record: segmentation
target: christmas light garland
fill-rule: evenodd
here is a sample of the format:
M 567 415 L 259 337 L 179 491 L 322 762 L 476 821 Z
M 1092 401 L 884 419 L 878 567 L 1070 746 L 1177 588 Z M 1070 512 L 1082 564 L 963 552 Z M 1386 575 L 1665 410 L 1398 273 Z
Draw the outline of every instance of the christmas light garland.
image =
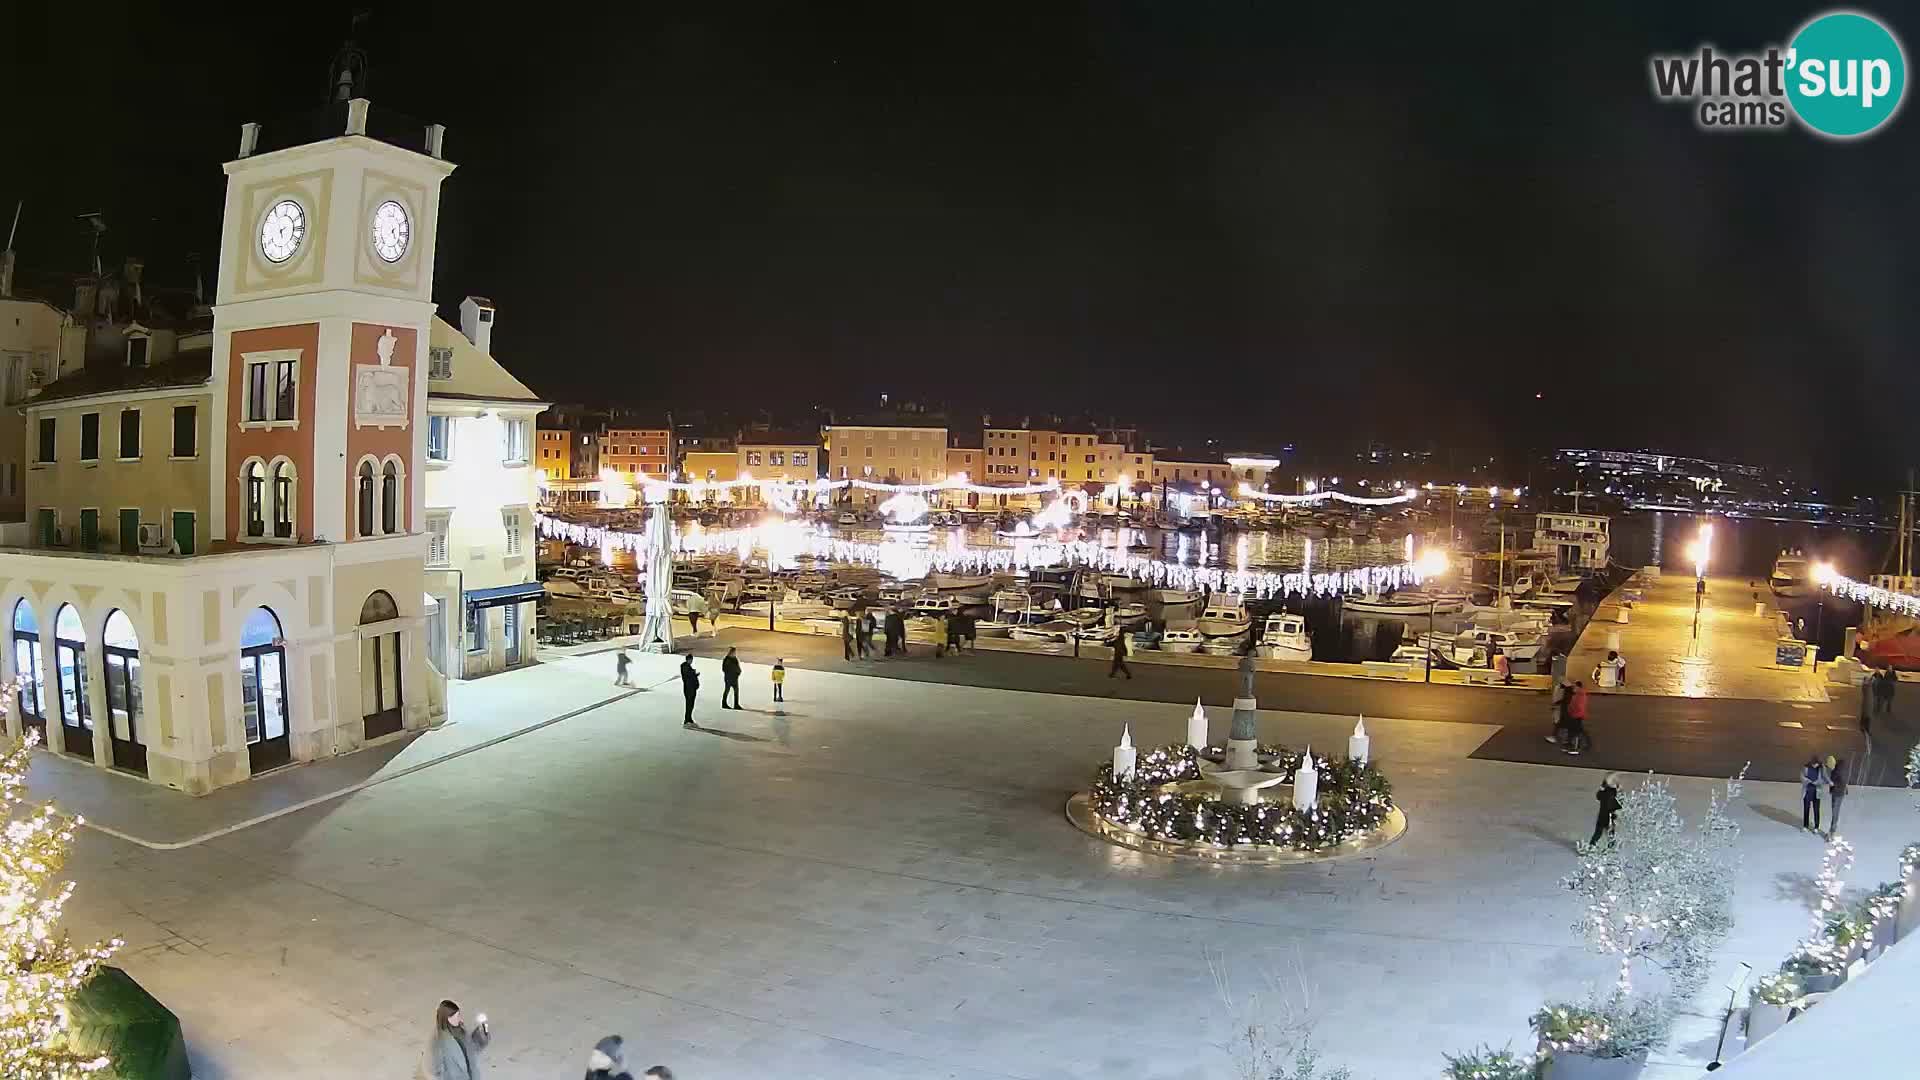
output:
M 1899 593 L 1844 577 L 1835 573 L 1825 572 L 1819 585 L 1836 595 L 1875 608 L 1910 617 L 1920 617 L 1920 597 Z
M 11 1080 L 59 1080 L 100 1070 L 112 1063 L 106 1056 L 80 1057 L 67 1049 L 68 1002 L 124 942 L 116 940 L 76 947 L 57 927 L 74 885 L 53 880 L 62 868 L 80 820 L 60 815 L 50 805 L 26 806 L 25 787 L 32 749 L 38 742 L 38 732 L 30 732 L 0 755 L 0 816 L 4 816 L 4 829 L 0 831 L 0 1075 Z M 0 683 L 0 693 L 12 694 L 17 682 Z
M 1402 563 L 1343 570 L 1279 572 L 1215 567 L 1191 567 L 1133 554 L 1088 541 L 1022 540 L 1005 547 L 952 546 L 935 550 L 895 541 L 868 544 L 812 531 L 791 523 L 775 523 L 769 528 L 786 530 L 776 543 L 791 556 L 806 555 L 818 559 L 877 567 L 903 579 L 919 578 L 928 572 L 985 574 L 1060 568 L 1084 568 L 1135 580 L 1143 587 L 1172 588 L 1265 598 L 1288 596 L 1329 596 L 1346 593 L 1373 594 L 1420 583 L 1423 575 L 1413 563 Z M 603 550 L 646 551 L 644 532 L 577 523 L 536 512 L 537 534 Z M 688 529 L 676 533 L 675 549 L 683 557 L 734 553 L 744 559 L 775 535 L 762 529 Z
M 1408 488 L 1402 495 L 1390 497 L 1367 497 L 1353 496 L 1335 491 L 1328 491 L 1297 495 L 1275 494 L 1258 491 L 1247 484 L 1241 483 L 1238 494 L 1244 498 L 1250 498 L 1263 503 L 1289 505 L 1313 505 L 1330 500 L 1358 506 L 1380 506 L 1403 505 L 1411 502 L 1420 495 L 1417 489 Z
M 1203 752 L 1181 742 L 1139 753 L 1132 776 L 1116 781 L 1111 762 L 1099 766 L 1088 797 L 1092 810 L 1108 822 L 1158 840 L 1227 847 L 1249 845 L 1312 852 L 1353 839 L 1380 827 L 1394 808 L 1389 780 L 1369 763 L 1316 757 L 1319 779 L 1317 804 L 1309 811 L 1296 810 L 1290 803 L 1264 802 L 1248 805 L 1226 802 L 1215 796 L 1169 790 L 1170 785 L 1202 779 L 1200 760 L 1224 760 L 1225 748 L 1212 746 Z M 1291 776 L 1301 763 L 1302 752 L 1278 745 L 1261 745 L 1257 751 L 1263 770 Z

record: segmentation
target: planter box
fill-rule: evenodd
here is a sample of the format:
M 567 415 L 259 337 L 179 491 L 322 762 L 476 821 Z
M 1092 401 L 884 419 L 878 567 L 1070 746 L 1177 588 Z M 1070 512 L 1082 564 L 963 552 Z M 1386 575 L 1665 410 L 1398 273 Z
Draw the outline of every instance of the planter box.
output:
M 1875 920 L 1872 929 L 1874 945 L 1872 950 L 1866 954 L 1866 959 L 1870 962 L 1878 959 L 1881 954 L 1898 939 L 1898 918 L 1897 914 Z
M 1751 1046 L 1785 1024 L 1790 1017 L 1792 1006 L 1770 1004 L 1756 1000 L 1751 1002 L 1746 1021 L 1747 1045 Z
M 1540 1075 L 1541 1080 L 1634 1080 L 1644 1071 L 1647 1055 L 1643 1053 L 1623 1058 L 1607 1058 L 1557 1051 L 1543 1064 Z
M 1800 979 L 1803 994 L 1828 993 L 1838 988 L 1845 980 L 1845 974 L 1822 974 L 1803 974 Z
M 1902 897 L 1898 913 L 1895 940 L 1903 940 L 1920 928 L 1920 898 L 1916 898 L 1916 891 L 1909 887 Z

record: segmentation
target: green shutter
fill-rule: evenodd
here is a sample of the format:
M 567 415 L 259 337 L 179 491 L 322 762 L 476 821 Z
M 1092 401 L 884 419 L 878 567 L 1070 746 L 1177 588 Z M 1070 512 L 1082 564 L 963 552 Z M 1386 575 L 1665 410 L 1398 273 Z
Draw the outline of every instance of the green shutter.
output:
M 39 529 L 38 527 L 39 542 L 42 547 L 53 547 L 55 542 L 56 522 L 56 511 L 49 509 L 40 509 L 38 513 Z
M 195 514 L 189 511 L 175 511 L 172 516 L 173 542 L 181 555 L 193 555 L 195 550 Z
M 133 554 L 138 552 L 138 536 L 140 511 L 136 509 L 121 509 L 119 513 L 119 550 L 123 553 Z
M 98 542 L 98 511 L 94 509 L 84 509 L 80 511 L 79 526 L 80 533 L 79 540 L 80 550 L 87 551 L 97 550 Z

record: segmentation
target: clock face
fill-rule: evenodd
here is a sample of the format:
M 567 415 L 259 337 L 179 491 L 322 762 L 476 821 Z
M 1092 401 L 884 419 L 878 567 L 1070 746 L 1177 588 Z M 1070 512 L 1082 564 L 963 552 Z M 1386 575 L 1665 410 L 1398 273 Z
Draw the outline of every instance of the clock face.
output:
M 398 201 L 388 200 L 381 203 L 374 212 L 371 223 L 371 238 L 374 251 L 384 262 L 393 263 L 401 259 L 407 251 L 410 240 L 410 221 L 405 207 Z
M 265 258 L 276 264 L 284 263 L 293 256 L 303 242 L 306 231 L 305 211 L 300 204 L 290 199 L 282 199 L 271 208 L 262 221 L 259 239 L 260 249 Z

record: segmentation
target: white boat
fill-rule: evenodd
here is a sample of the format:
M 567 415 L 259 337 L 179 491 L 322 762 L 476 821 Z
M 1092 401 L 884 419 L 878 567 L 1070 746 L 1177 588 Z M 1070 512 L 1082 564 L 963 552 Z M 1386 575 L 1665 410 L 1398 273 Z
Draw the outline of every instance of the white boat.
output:
M 1105 620 L 1105 610 L 1100 608 L 1087 607 L 1074 609 L 1065 613 L 1063 618 L 1084 627 L 1102 624 Z
M 1406 602 L 1431 611 L 1435 615 L 1452 615 L 1464 612 L 1469 602 L 1469 596 L 1463 592 L 1439 590 L 1415 589 L 1400 591 L 1394 595 L 1393 600 Z
M 878 598 L 882 603 L 896 604 L 906 600 L 917 592 L 916 587 L 909 585 L 897 583 L 881 586 L 878 592 Z
M 1205 636 L 1195 629 L 1190 628 L 1168 629 L 1161 636 L 1159 647 L 1162 651 L 1177 653 L 1196 653 L 1206 641 Z
M 1251 626 L 1250 616 L 1244 604 L 1239 597 L 1230 595 L 1211 601 L 1195 621 L 1195 628 L 1208 637 L 1231 637 L 1245 634 Z
M 938 573 L 928 575 L 927 584 L 935 589 L 944 590 L 968 590 L 982 588 L 992 584 L 992 575 L 970 575 Z
M 940 615 L 951 615 L 957 613 L 960 606 L 954 597 L 926 591 L 913 601 L 912 609 L 916 614 L 929 616 Z
M 1044 620 L 1053 614 L 1049 607 L 1024 589 L 1003 589 L 994 593 L 990 599 L 997 618 L 1012 622 Z
M 1502 652 L 1513 662 L 1530 662 L 1536 659 L 1542 644 L 1538 638 L 1506 631 L 1471 626 L 1456 634 L 1436 633 L 1424 633 L 1419 636 L 1419 642 L 1423 645 L 1456 655 L 1463 649 L 1470 650 L 1477 647 L 1490 656 L 1496 649 Z
M 1118 637 L 1121 632 L 1118 627 L 1105 625 L 1095 625 L 1082 628 L 1074 632 L 1074 636 L 1081 640 L 1102 644 L 1108 644 Z
M 1456 601 L 1441 602 L 1436 599 L 1431 605 L 1426 597 L 1402 593 L 1387 597 L 1371 594 L 1364 596 L 1348 596 L 1343 599 L 1343 609 L 1348 612 L 1362 613 L 1380 616 L 1408 618 L 1424 618 L 1431 614 L 1456 614 L 1464 609 L 1464 603 Z
M 1781 551 L 1777 558 L 1769 577 L 1770 588 L 1775 595 L 1788 598 L 1810 595 L 1812 590 L 1811 573 L 1808 557 L 1797 550 Z
M 803 599 L 797 592 L 787 591 L 780 601 L 760 600 L 743 603 L 739 609 L 742 614 L 766 617 L 771 607 L 774 618 L 794 621 L 812 619 L 837 619 L 840 615 L 829 603 Z
M 1210 637 L 1201 645 L 1198 651 L 1210 655 L 1230 656 L 1239 654 L 1245 649 L 1245 640 L 1239 636 L 1230 637 Z
M 1308 633 L 1306 621 L 1303 616 L 1290 613 L 1276 613 L 1268 616 L 1264 625 L 1259 647 L 1259 654 L 1268 658 L 1291 660 L 1309 660 L 1313 658 L 1311 638 Z
M 1009 638 L 1014 630 L 1026 624 L 995 620 L 977 620 L 972 624 L 976 637 L 999 638 Z
M 1068 641 L 1072 635 L 1083 628 L 1078 623 L 1062 619 L 1036 624 L 1031 624 L 1014 627 L 1011 632 L 1011 637 L 1016 640 L 1037 641 L 1059 643 Z
M 852 512 L 843 512 L 838 515 L 837 522 L 840 526 L 855 526 L 859 524 L 859 520 Z
M 784 591 L 783 586 L 777 582 L 765 578 L 748 582 L 743 587 L 742 594 L 745 599 L 764 601 Z
M 834 589 L 827 593 L 827 600 L 836 610 L 849 610 L 859 606 L 864 596 L 864 590 L 856 585 Z
M 1114 610 L 1114 615 L 1116 623 L 1122 626 L 1130 626 L 1144 621 L 1148 615 L 1147 609 L 1144 605 L 1136 603 L 1125 603 L 1117 606 Z
M 1176 589 L 1155 589 L 1149 594 L 1164 607 L 1182 606 L 1198 603 L 1202 597 L 1200 593 Z

